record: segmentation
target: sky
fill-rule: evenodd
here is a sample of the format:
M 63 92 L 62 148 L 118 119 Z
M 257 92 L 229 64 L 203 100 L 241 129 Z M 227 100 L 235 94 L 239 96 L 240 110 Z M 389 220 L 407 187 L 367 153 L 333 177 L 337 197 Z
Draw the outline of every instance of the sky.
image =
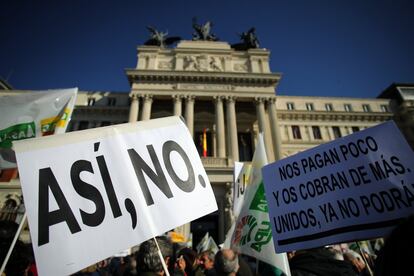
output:
M 178 36 L 190 41 L 193 34 L 192 18 L 197 17 L 199 23 L 213 22 L 212 33 L 230 44 L 240 42 L 238 34 L 254 26 L 261 46 L 271 51 L 270 62 L 271 71 L 281 73 L 282 77 L 276 93 L 282 95 L 309 96 L 374 97 L 393 83 L 414 83 L 414 0 L 328 0 L 322 1 L 300 0 L 256 0 L 162 1 L 158 0 L 144 1 L 99 1 L 83 0 L 49 1 L 1 0 L 0 19 L 0 77 L 7 80 L 14 88 L 35 90 L 77 87 L 84 91 L 102 91 L 129 92 L 130 88 L 125 72 L 125 68 L 135 68 L 137 63 L 137 47 L 145 42 L 149 36 L 146 26 L 150 25 L 173 36 Z

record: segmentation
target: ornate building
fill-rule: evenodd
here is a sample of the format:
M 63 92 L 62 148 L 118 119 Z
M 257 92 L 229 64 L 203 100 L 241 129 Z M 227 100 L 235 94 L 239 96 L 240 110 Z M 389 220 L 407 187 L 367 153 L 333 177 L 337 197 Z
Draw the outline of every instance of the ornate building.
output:
M 219 242 L 223 241 L 225 232 L 231 225 L 231 202 L 234 161 L 251 161 L 258 133 L 263 131 L 269 161 L 276 160 L 391 119 L 393 115 L 387 98 L 370 99 L 327 97 L 312 97 L 278 96 L 277 86 L 282 74 L 271 72 L 269 65 L 270 52 L 265 49 L 254 48 L 243 50 L 235 50 L 227 42 L 207 41 L 182 41 L 174 48 L 164 48 L 156 46 L 138 46 L 138 62 L 136 68 L 125 69 L 132 89 L 129 94 L 102 92 L 81 92 L 78 96 L 78 104 L 73 116 L 70 131 L 138 120 L 147 120 L 166 116 L 179 115 L 183 116 L 198 148 L 218 202 L 219 211 L 193 222 L 191 226 L 195 241 L 208 230 Z M 207 151 L 203 153 L 203 139 L 207 140 Z

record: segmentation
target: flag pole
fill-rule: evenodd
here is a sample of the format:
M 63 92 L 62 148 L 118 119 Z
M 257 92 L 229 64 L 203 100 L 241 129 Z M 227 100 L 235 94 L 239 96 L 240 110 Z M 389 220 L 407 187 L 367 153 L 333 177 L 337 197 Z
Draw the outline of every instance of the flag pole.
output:
M 364 252 L 363 252 L 359 242 L 357 241 L 356 243 L 362 257 L 364 261 L 365 262 L 370 276 L 374 275 L 373 274 L 372 270 L 364 254 Z
M 12 252 L 14 248 L 18 238 L 20 235 L 22 229 L 26 221 L 27 215 L 27 213 L 25 212 L 20 223 L 16 233 L 12 242 L 9 249 L 7 254 L 0 269 L 0 275 L 3 275 L 3 273 L 10 257 Z
M 163 256 L 157 241 L 156 238 L 156 237 L 153 238 L 154 240 L 158 250 L 158 254 L 159 256 L 166 276 L 170 276 L 168 269 Z

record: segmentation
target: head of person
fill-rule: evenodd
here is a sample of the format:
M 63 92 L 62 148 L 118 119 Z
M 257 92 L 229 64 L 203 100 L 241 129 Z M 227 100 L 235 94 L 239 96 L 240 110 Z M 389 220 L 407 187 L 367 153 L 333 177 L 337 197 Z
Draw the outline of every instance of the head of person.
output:
M 215 255 L 213 251 L 209 250 L 205 251 L 204 250 L 201 254 L 200 252 L 199 262 L 201 267 L 205 270 L 209 270 L 213 268 L 214 267 L 214 263 Z
M 361 255 L 354 251 L 351 250 L 343 254 L 343 256 L 344 260 L 350 262 L 353 266 L 355 270 L 359 273 L 363 271 L 365 269 L 366 265 L 366 264 Z
M 138 252 L 137 253 L 137 270 L 144 272 L 152 272 L 157 273 L 160 275 L 164 275 L 164 272 L 161 260 L 158 253 L 158 249 L 154 239 L 150 239 L 141 244 Z M 167 238 L 163 237 L 157 237 L 156 239 L 167 266 L 173 252 L 172 248 L 172 244 Z
M 236 274 L 239 269 L 238 256 L 236 252 L 230 249 L 223 249 L 219 251 L 218 251 L 215 257 L 214 266 L 215 269 L 217 273 L 217 275 L 236 275 Z
M 185 263 L 185 271 L 187 275 L 191 275 L 194 273 L 192 273 L 195 268 L 197 264 L 197 253 L 192 249 L 187 247 L 182 249 L 178 252 L 178 258 L 182 257 L 184 259 Z

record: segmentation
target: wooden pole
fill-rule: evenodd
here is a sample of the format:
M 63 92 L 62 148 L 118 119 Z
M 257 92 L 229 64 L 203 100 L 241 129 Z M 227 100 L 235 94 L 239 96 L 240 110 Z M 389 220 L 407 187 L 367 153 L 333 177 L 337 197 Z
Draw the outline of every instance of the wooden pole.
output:
M 163 256 L 158 244 L 158 243 L 155 237 L 153 238 L 154 240 L 158 250 L 158 254 L 159 256 L 166 276 L 170 276 L 168 269 Z

